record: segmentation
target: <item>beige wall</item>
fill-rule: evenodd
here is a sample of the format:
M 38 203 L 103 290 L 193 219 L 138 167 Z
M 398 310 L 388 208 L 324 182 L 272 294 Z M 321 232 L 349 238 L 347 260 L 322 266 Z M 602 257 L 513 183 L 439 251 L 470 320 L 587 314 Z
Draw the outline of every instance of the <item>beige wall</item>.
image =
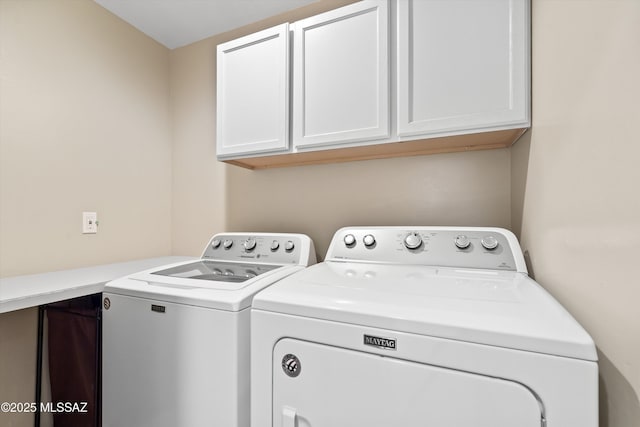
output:
M 0 276 L 9 276 L 170 254 L 171 249 L 170 233 L 171 195 L 171 110 L 169 102 L 169 51 L 91 1 L 65 0 L 2 0 L 0 35 L 1 50 L 0 157 Z M 100 225 L 98 235 L 81 235 L 81 214 L 83 210 L 97 211 Z
M 227 228 L 234 229 L 293 231 L 309 234 L 313 238 L 320 257 L 324 256 L 334 232 L 341 227 L 349 225 L 490 225 L 510 227 L 510 190 L 509 179 L 510 167 L 509 150 L 499 150 L 368 161 L 256 171 L 251 171 L 232 166 L 226 167 L 227 187 Z
M 308 234 L 314 239 L 319 256 L 324 256 L 333 232 L 345 225 L 453 224 L 510 226 L 510 150 L 502 150 L 404 158 L 255 171 L 215 162 L 215 53 L 217 44 L 284 22 L 291 22 L 353 1 L 325 1 L 214 37 L 171 52 L 172 97 L 174 108 L 173 247 L 175 253 L 198 255 L 210 234 L 224 230 L 266 230 L 299 232 Z
M 213 233 L 225 231 L 225 179 L 224 168 L 217 164 L 215 150 L 215 104 L 212 100 L 215 94 L 214 54 L 211 46 L 206 43 L 197 43 L 171 52 L 171 90 L 173 114 L 173 133 L 174 143 L 172 155 L 173 173 L 172 190 L 172 246 L 174 254 L 198 256 Z
M 640 281 L 636 268 L 640 251 L 640 147 L 637 128 L 640 118 L 640 5 L 637 0 L 615 1 L 533 0 L 533 127 L 528 138 L 517 143 L 512 149 L 514 205 L 513 218 L 536 279 L 562 303 L 592 335 L 599 349 L 601 378 L 601 427 L 640 427 L 640 309 Z
M 171 114 L 169 92 L 169 51 L 89 0 L 0 0 L 0 276 L 4 277 L 171 254 Z M 0 401 L 32 401 L 34 397 L 36 309 L 0 315 Z M 81 214 L 83 210 L 97 211 L 100 223 L 98 235 L 81 235 Z M 25 426 L 33 423 L 31 414 L 15 415 L 0 414 L 0 426 Z

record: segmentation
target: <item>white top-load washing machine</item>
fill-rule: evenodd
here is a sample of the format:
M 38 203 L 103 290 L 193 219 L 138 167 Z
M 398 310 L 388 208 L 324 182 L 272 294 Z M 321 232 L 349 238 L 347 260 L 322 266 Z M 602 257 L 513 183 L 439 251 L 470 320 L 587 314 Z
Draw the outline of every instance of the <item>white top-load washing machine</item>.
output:
M 250 306 L 254 294 L 277 281 L 317 261 L 313 244 L 308 236 L 297 234 L 237 233 L 222 233 L 214 236 L 207 245 L 201 258 L 146 271 L 107 283 L 103 295 L 103 360 L 102 427 L 187 427 L 214 426 L 245 427 L 249 425 L 249 384 Z
M 570 314 L 527 274 L 522 252 L 512 232 L 495 228 L 406 227 L 355 227 L 338 230 L 333 239 L 324 262 L 292 275 L 255 296 L 252 312 L 252 427 L 382 427 L 399 426 L 478 427 L 596 427 L 598 423 L 598 372 L 596 351 L 592 339 Z

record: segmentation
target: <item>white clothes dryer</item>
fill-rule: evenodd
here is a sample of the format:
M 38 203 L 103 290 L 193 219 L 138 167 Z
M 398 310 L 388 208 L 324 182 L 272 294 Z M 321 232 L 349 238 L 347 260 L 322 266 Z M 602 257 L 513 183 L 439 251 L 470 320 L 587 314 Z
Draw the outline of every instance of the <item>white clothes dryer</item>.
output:
M 254 294 L 279 280 L 316 262 L 314 246 L 310 238 L 302 234 L 223 233 L 214 236 L 207 245 L 200 259 L 155 268 L 110 282 L 106 285 L 103 295 L 102 426 L 107 427 L 183 427 L 218 426 L 249 427 L 249 384 L 250 306 Z
M 256 295 L 252 310 L 252 427 L 378 427 L 401 426 L 477 427 L 598 427 L 598 373 L 596 348 L 590 336 L 550 294 L 528 276 L 520 246 L 511 231 L 495 228 L 417 227 L 354 227 L 338 230 L 333 239 L 324 262 L 290 276 Z

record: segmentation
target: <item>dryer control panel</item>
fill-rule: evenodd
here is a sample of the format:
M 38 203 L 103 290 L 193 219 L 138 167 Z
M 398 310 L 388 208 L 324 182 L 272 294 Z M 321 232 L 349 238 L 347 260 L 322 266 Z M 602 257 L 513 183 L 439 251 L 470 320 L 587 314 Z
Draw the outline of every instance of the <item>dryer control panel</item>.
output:
M 227 261 L 252 262 L 285 265 L 310 265 L 316 262 L 315 252 L 312 241 L 308 236 L 300 234 L 264 233 L 222 233 L 213 236 L 205 248 L 202 258 Z
M 333 238 L 326 257 L 326 261 L 356 261 L 382 263 L 487 269 L 527 272 L 521 249 L 515 236 L 509 230 L 498 228 L 464 227 L 347 227 L 337 231 Z

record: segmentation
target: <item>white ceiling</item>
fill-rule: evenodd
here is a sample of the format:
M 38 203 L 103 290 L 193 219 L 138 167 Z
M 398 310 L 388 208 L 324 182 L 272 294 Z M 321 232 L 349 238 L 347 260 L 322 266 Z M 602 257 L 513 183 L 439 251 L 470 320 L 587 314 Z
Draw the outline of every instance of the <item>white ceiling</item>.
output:
M 312 3 L 318 0 L 94 0 L 94 1 L 157 41 L 171 49 L 183 46 L 226 31 Z

